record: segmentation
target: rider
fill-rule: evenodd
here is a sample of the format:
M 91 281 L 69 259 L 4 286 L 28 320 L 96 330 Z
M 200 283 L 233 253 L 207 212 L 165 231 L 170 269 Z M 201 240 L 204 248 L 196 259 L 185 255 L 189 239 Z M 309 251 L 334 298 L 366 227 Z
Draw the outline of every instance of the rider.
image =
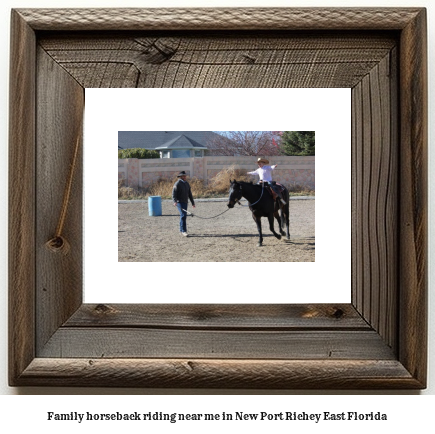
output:
M 282 204 L 287 204 L 283 197 L 279 188 L 276 186 L 274 181 L 272 181 L 272 171 L 278 166 L 276 165 L 270 166 L 268 160 L 261 157 L 257 159 L 258 169 L 252 172 L 247 172 L 247 174 L 252 175 L 259 175 L 260 179 L 259 183 L 263 183 L 266 186 L 270 186 L 277 195 L 278 199 L 280 200 Z

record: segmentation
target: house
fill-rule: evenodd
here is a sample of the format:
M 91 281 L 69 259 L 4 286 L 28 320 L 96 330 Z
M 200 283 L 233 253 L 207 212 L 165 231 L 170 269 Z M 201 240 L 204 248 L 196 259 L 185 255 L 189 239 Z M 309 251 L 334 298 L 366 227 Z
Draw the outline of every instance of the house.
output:
M 179 158 L 200 157 L 204 157 L 204 151 L 207 150 L 207 146 L 202 145 L 186 135 L 182 134 L 167 142 L 162 145 L 155 148 L 155 150 L 159 151 L 161 158 Z
M 132 148 L 142 148 L 159 151 L 161 158 L 176 158 L 203 157 L 208 148 L 207 145 L 217 134 L 211 131 L 118 131 L 118 146 L 125 149 Z

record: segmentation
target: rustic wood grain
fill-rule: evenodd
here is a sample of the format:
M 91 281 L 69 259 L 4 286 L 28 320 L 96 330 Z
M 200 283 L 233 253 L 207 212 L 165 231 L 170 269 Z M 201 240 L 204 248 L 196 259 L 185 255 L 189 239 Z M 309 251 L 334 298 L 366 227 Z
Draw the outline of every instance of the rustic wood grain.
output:
M 169 8 L 139 9 L 135 8 L 121 9 L 61 9 L 18 9 L 18 13 L 36 30 L 51 30 L 55 28 L 60 31 L 76 30 L 96 30 L 100 31 L 117 30 L 150 30 L 154 29 L 177 30 L 260 30 L 264 29 L 283 30 L 324 30 L 373 29 L 394 30 L 403 29 L 421 12 L 421 8 L 331 8 L 199 8 L 195 9 L 177 8 Z
M 399 114 L 397 105 L 399 84 L 398 80 L 397 59 L 397 46 L 390 53 L 390 57 L 380 64 L 380 85 L 383 89 L 390 85 L 390 92 L 383 93 L 380 101 L 382 132 L 383 141 L 382 146 L 382 190 L 380 190 L 382 201 L 380 205 L 381 209 L 377 220 L 379 227 L 383 229 L 385 235 L 382 239 L 381 250 L 384 263 L 381 269 L 389 271 L 381 273 L 381 287 L 386 288 L 384 291 L 380 291 L 378 300 L 380 308 L 377 330 L 389 345 L 397 351 L 397 324 L 398 320 L 397 309 L 398 294 L 396 289 L 398 285 L 397 275 L 398 251 L 398 225 L 397 221 L 400 193 L 398 189 L 399 167 L 399 155 L 396 150 L 399 134 L 398 130 L 399 120 Z M 386 316 L 385 312 L 392 312 Z
M 427 131 L 427 45 L 426 12 L 424 9 L 416 19 L 411 22 L 401 34 L 401 49 L 400 60 L 401 64 L 400 81 L 401 94 L 400 101 L 401 116 L 400 121 L 401 171 L 400 182 L 401 202 L 399 223 L 401 245 L 399 261 L 400 265 L 400 298 L 399 351 L 399 358 L 408 368 L 412 374 L 425 381 L 426 377 L 427 335 L 427 193 L 427 146 L 428 142 Z
M 397 43 L 397 38 L 380 34 L 365 36 L 349 32 L 345 34 L 320 33 L 281 35 L 277 33 L 259 36 L 240 32 L 226 32 L 225 36 L 218 34 L 208 34 L 200 38 L 189 35 L 183 36 L 169 36 L 155 34 L 145 37 L 141 34 L 131 34 L 127 36 L 82 35 L 78 40 L 73 34 L 53 37 L 43 36 L 39 41 L 44 50 L 84 87 L 117 87 L 224 88 L 283 88 L 288 87 L 297 88 L 318 87 L 322 88 L 353 87 L 363 79 L 389 52 Z
M 36 42 L 34 33 L 29 27 L 16 13 L 12 13 L 11 26 L 10 104 L 9 139 L 10 143 L 9 160 L 9 255 L 8 259 L 9 273 L 9 379 L 17 378 L 35 356 L 35 344 L 33 339 L 35 331 L 35 303 L 33 290 L 35 275 L 35 229 L 34 225 L 35 213 L 35 101 L 35 83 L 33 79 L 35 74 Z
M 424 8 L 364 9 L 342 8 L 266 9 L 119 9 L 25 9 L 12 12 L 11 89 L 11 172 L 20 173 L 24 182 L 10 187 L 10 385 L 151 387 L 310 388 L 422 388 L 426 386 L 427 268 L 427 115 L 426 18 Z M 73 246 L 69 255 L 52 256 L 42 247 L 55 226 L 74 147 L 74 137 L 81 128 L 84 87 L 347 87 L 352 87 L 352 207 L 352 305 L 304 305 L 210 306 L 198 305 L 81 305 L 82 290 L 81 247 L 81 182 L 75 182 L 65 232 Z
M 83 281 L 82 268 L 83 254 L 82 223 L 83 203 L 82 199 L 83 181 L 82 146 L 80 146 L 79 163 L 74 171 L 71 193 L 67 203 L 66 218 L 63 235 L 70 248 L 67 254 L 48 250 L 45 244 L 55 235 L 63 204 L 64 195 L 72 163 L 76 140 L 82 136 L 82 122 L 84 106 L 84 89 L 40 48 L 37 52 L 37 130 L 36 145 L 38 149 L 36 163 L 36 261 L 38 265 L 36 272 L 36 286 L 37 352 L 41 349 L 50 337 L 72 314 L 81 305 Z
M 364 147 L 360 145 L 363 143 L 363 127 L 362 100 L 362 84 L 358 83 L 352 90 L 352 96 L 351 100 L 352 108 L 352 124 L 351 128 L 352 140 L 352 155 L 351 159 L 352 169 L 351 175 L 352 179 L 352 195 L 351 199 L 352 207 L 352 238 L 352 303 L 361 313 L 363 304 L 364 289 L 363 268 L 363 262 L 361 259 L 361 253 L 364 252 L 363 233 L 363 214 L 361 211 L 363 208 L 363 194 L 357 194 L 361 191 L 363 167 L 363 161 Z
M 390 170 L 389 168 L 390 178 L 389 183 L 392 185 L 397 185 L 399 198 L 399 201 L 388 200 L 386 211 L 391 218 L 385 222 L 391 244 L 391 261 L 400 267 L 399 258 L 399 247 L 400 243 L 399 230 L 399 225 L 397 218 L 399 211 L 401 191 L 399 184 L 399 180 L 400 176 L 399 171 L 395 172 L 392 168 L 399 167 L 400 161 L 400 152 L 391 153 Z M 394 348 L 398 349 L 398 335 L 397 330 L 400 312 L 398 308 L 400 301 L 400 295 L 397 289 L 399 286 L 399 273 L 388 275 L 388 286 L 394 290 L 384 293 L 385 309 L 389 312 L 395 312 L 395 315 L 388 315 L 384 316 L 383 320 L 387 334 L 387 342 L 391 342 Z M 400 123 L 399 92 L 392 91 L 391 94 L 390 106 L 392 115 L 390 118 L 391 122 L 390 130 L 392 149 L 399 147 L 399 127 Z M 395 88 L 399 82 L 399 49 L 393 49 L 390 64 L 390 75 L 394 78 L 390 81 Z
M 388 360 L 350 360 L 346 361 L 326 360 L 283 361 L 279 360 L 272 360 L 267 363 L 263 360 L 146 359 L 49 359 L 35 358 L 24 372 L 18 382 L 27 385 L 82 386 L 117 387 L 121 384 L 125 387 L 191 388 L 266 389 L 355 389 L 356 383 L 360 388 L 377 389 L 418 389 L 422 385 L 413 378 L 399 362 Z
M 136 327 L 166 329 L 235 330 L 265 330 L 269 331 L 300 330 L 370 330 L 371 328 L 352 305 L 315 304 L 301 305 L 271 304 L 267 305 L 259 304 L 251 305 L 185 304 L 84 304 L 62 326 L 67 327 L 88 327 L 93 325 L 100 327 Z
M 399 198 L 398 177 L 399 173 L 397 139 L 398 111 L 390 102 L 397 101 L 398 86 L 397 74 L 391 72 L 391 62 L 397 64 L 395 47 L 363 79 L 353 90 L 353 116 L 356 120 L 353 124 L 353 196 L 352 247 L 354 268 L 356 272 L 352 283 L 355 306 L 372 327 L 379 332 L 392 347 L 396 349 L 397 337 L 397 314 L 391 303 L 397 291 L 397 277 L 399 265 L 397 261 L 397 233 L 398 229 L 397 218 Z
M 174 329 L 112 327 L 109 334 L 106 328 L 92 327 L 60 328 L 50 339 L 39 353 L 38 357 L 58 358 L 62 357 L 71 358 L 131 358 L 135 357 L 146 358 L 202 358 L 225 359 L 282 359 L 293 360 L 322 359 L 395 360 L 394 353 L 374 330 L 353 331 L 341 330 L 292 330 L 288 331 L 274 330 L 241 330 L 237 329 L 219 330 Z

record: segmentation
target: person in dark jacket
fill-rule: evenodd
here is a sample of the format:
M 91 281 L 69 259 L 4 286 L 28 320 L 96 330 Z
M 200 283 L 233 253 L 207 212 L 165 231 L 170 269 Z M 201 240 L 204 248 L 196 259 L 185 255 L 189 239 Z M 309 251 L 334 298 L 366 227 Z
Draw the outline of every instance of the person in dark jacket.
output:
M 185 171 L 181 171 L 177 176 L 179 179 L 175 183 L 173 187 L 172 193 L 172 197 L 174 204 L 177 208 L 180 214 L 180 233 L 184 236 L 188 237 L 187 230 L 187 226 L 186 222 L 187 218 L 187 213 L 188 201 L 189 199 L 194 209 L 195 208 L 195 204 L 191 190 L 190 186 L 186 179 L 187 175 Z

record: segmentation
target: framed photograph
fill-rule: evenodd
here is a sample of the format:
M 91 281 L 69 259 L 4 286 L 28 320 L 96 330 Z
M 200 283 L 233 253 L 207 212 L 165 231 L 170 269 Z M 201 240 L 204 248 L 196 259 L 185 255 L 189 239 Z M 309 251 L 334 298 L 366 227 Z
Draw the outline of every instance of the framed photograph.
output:
M 219 8 L 213 9 L 15 9 L 11 14 L 9 258 L 9 382 L 11 386 L 61 386 L 266 389 L 421 389 L 426 387 L 427 355 L 427 64 L 426 10 L 422 8 L 268 8 L 258 9 Z M 86 189 L 83 154 L 85 88 L 245 88 L 345 88 L 351 91 L 351 262 L 350 303 L 206 303 L 165 301 L 161 303 L 83 303 L 84 237 L 99 246 L 99 237 L 84 231 L 83 193 Z M 323 280 L 325 293 L 335 281 Z M 148 290 L 158 290 L 151 276 Z

